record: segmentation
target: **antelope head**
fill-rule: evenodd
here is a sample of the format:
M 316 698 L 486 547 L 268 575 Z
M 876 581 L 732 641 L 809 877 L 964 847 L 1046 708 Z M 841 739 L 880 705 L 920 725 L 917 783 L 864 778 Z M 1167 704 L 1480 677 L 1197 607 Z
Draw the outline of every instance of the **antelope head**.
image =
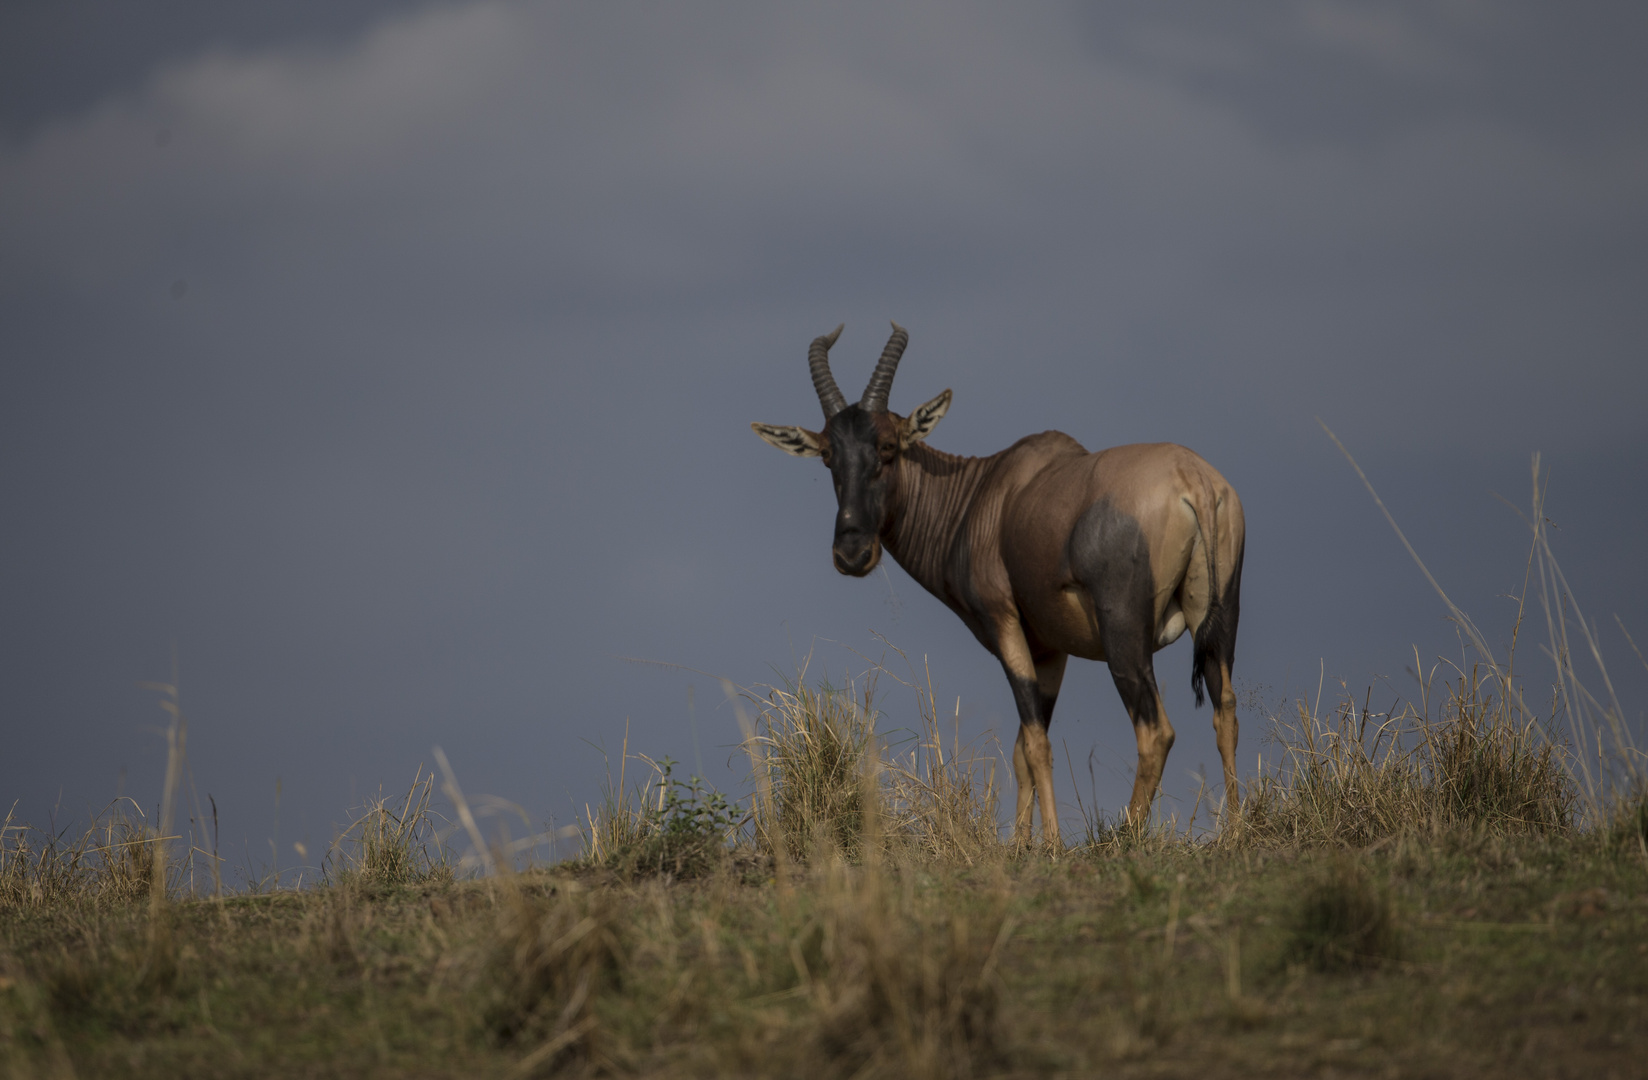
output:
M 846 575 L 865 576 L 880 562 L 881 536 L 897 494 L 897 461 L 908 448 L 928 436 L 948 409 L 952 393 L 948 389 L 906 417 L 888 411 L 888 398 L 896 370 L 909 338 L 905 329 L 893 323 L 893 332 L 858 403 L 849 405 L 835 382 L 828 363 L 828 353 L 843 329 L 813 339 L 809 351 L 809 369 L 826 420 L 820 433 L 799 427 L 752 423 L 752 430 L 765 441 L 796 457 L 819 457 L 830 471 L 838 502 L 832 553 L 835 569 Z

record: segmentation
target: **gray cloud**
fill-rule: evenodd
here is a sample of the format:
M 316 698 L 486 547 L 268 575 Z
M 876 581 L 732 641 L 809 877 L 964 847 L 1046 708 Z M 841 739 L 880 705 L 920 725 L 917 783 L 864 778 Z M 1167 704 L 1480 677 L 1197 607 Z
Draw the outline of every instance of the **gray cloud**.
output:
M 589 737 L 615 744 L 627 713 L 648 745 L 683 757 L 684 676 L 619 663 L 637 654 L 758 680 L 818 636 L 866 648 L 869 626 L 934 659 L 973 731 L 1009 722 L 1011 703 L 984 653 L 906 578 L 840 581 L 827 566 L 828 486 L 749 438 L 746 421 L 811 422 L 816 411 L 800 362 L 809 336 L 847 318 L 837 366 L 844 383 L 864 377 L 890 315 L 915 334 L 894 407 L 954 385 L 958 403 L 934 441 L 949 450 L 988 453 L 1029 431 L 1058 426 L 1093 445 L 1169 438 L 1197 447 L 1238 484 L 1254 518 L 1242 667 L 1249 681 L 1287 689 L 1324 656 L 1353 682 L 1399 672 L 1407 643 L 1447 644 L 1435 607 L 1309 420 L 1323 414 L 1360 450 L 1443 575 L 1490 609 L 1519 579 L 1518 531 L 1484 489 L 1521 493 L 1527 451 L 1544 448 L 1573 488 L 1577 572 L 1639 611 L 1648 589 L 1630 547 L 1645 518 L 1606 493 L 1641 485 L 1647 142 L 1637 69 L 1619 45 L 1635 15 L 1562 19 L 1531 6 L 1303 4 L 1252 10 L 1177 4 L 1103 15 L 1080 7 L 632 8 L 487 3 L 413 8 L 356 29 L 163 51 L 142 77 L 75 108 L 28 117 L 0 150 L 0 348 L 5 351 L 2 494 L 17 513 L 2 539 L 9 659 L 30 761 L 0 778 L 38 807 L 62 787 L 90 800 L 145 753 L 132 682 L 153 676 L 175 636 L 202 716 L 196 771 L 249 793 L 287 777 L 287 827 L 324 831 L 347 783 L 391 782 L 441 741 L 478 784 L 545 811 L 591 795 Z M 1095 738 L 1113 769 L 1130 768 L 1131 744 L 1101 667 L 1073 678 L 1060 719 L 1078 763 Z M 1185 738 L 1173 774 L 1211 755 L 1184 693 L 1186 659 L 1168 651 L 1157 666 Z M 730 719 L 705 708 L 708 744 L 732 740 Z M 234 809 L 257 835 L 262 794 Z

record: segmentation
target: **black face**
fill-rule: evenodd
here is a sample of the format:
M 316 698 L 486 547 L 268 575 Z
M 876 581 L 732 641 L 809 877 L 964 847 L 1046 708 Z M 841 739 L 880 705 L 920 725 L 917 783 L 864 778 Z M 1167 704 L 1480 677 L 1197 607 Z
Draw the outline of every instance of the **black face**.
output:
M 830 468 L 839 506 L 832 549 L 834 565 L 844 575 L 863 576 L 874 570 L 881 554 L 880 533 L 885 524 L 888 499 L 895 473 L 893 467 L 898 455 L 898 418 L 889 412 L 867 412 L 854 403 L 832 416 L 826 425 L 823 461 Z

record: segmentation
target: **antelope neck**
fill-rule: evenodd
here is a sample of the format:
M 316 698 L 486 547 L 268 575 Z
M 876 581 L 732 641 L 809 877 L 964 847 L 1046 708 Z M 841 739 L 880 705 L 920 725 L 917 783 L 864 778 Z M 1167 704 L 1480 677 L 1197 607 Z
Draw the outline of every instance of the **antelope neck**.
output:
M 916 442 L 900 456 L 886 525 L 881 533 L 884 545 L 897 562 L 927 590 L 941 597 L 946 595 L 944 584 L 946 561 L 974 499 L 1000 453 L 986 457 L 967 457 L 949 454 Z

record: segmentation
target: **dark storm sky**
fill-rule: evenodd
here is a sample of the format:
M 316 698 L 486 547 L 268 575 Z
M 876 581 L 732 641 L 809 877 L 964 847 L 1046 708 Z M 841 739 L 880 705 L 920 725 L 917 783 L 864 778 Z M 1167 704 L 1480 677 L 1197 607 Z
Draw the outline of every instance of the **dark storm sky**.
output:
M 794 672 L 799 654 L 839 678 L 881 651 L 874 632 L 931 663 L 937 692 L 970 737 L 1016 725 L 1001 671 L 949 613 L 898 570 L 848 581 L 828 563 L 833 502 L 823 468 L 762 446 L 746 425 L 819 421 L 803 358 L 809 338 L 846 320 L 835 371 L 855 395 L 894 317 L 912 332 L 891 405 L 901 412 L 951 386 L 956 402 L 931 442 L 951 452 L 989 453 L 1030 432 L 1057 427 L 1089 445 L 1181 441 L 1212 461 L 1244 496 L 1249 532 L 1237 681 L 1265 699 L 1373 687 L 1376 706 L 1414 690 L 1408 667 L 1462 654 L 1442 608 L 1313 418 L 1324 418 L 1352 448 L 1443 585 L 1503 645 L 1527 558 L 1525 529 L 1495 493 L 1526 506 L 1532 451 L 1550 465 L 1555 544 L 1636 722 L 1648 684 L 1611 617 L 1648 639 L 1648 66 L 1648 8 L 1459 1 L 1422 4 L 838 5 L 7 3 L 0 15 L 0 793 L 25 821 L 72 823 L 123 791 L 152 808 L 164 778 L 163 716 L 138 682 L 165 678 L 177 647 L 195 788 L 223 811 L 223 844 L 242 865 L 268 860 L 280 779 L 279 844 L 322 845 L 366 792 L 403 786 L 441 744 L 465 785 L 564 824 L 599 791 L 600 743 L 671 755 L 736 786 L 736 723 L 710 678 L 621 659 L 639 656 L 760 683 Z M 1073 663 L 1053 732 L 1064 804 L 1080 789 L 1112 813 L 1127 797 L 1134 741 L 1103 665 Z M 1207 710 L 1192 709 L 1184 640 L 1156 659 L 1179 741 L 1167 769 L 1168 809 L 1188 814 L 1199 767 L 1217 768 Z M 1265 725 L 1249 709 L 1240 757 L 1251 774 Z M 889 694 L 889 726 L 910 722 L 909 695 Z M 1549 681 L 1527 648 L 1531 687 Z

